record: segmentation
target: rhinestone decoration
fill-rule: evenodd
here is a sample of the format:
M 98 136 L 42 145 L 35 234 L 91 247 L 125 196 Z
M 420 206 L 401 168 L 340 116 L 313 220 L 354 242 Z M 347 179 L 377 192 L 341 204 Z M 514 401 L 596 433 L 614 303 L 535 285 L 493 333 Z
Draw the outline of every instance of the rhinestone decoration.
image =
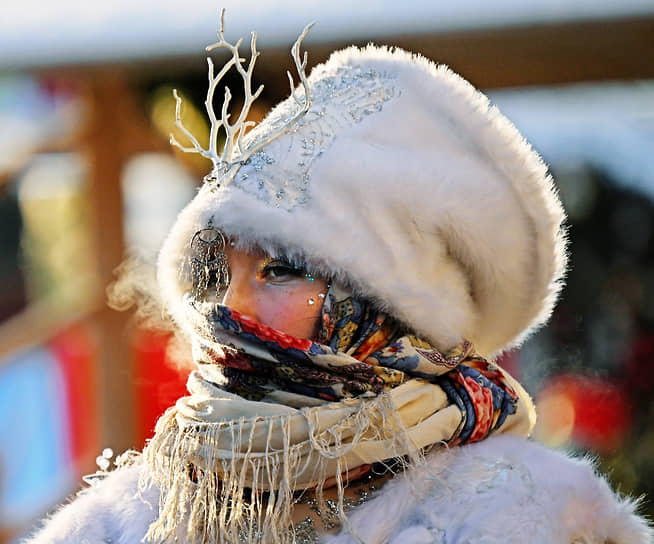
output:
M 82 478 L 89 486 L 95 487 L 106 478 L 109 469 L 111 465 L 111 459 L 114 454 L 113 450 L 110 448 L 104 448 L 101 455 L 97 456 L 95 461 L 99 469 L 93 474 L 83 476 Z
M 114 453 L 111 448 L 105 448 L 100 456 L 96 457 L 96 463 L 101 471 L 105 471 L 109 468 L 111 461 L 112 456 L 113 458 Z
M 259 151 L 251 157 L 245 161 L 244 165 L 251 165 L 255 172 L 260 172 L 267 165 L 275 163 L 275 160 L 263 151 Z M 247 180 L 249 176 L 247 173 L 241 173 L 240 176 L 242 180 Z
M 339 513 L 338 501 L 325 499 L 322 510 L 317 499 L 313 496 L 299 498 L 298 503 L 308 504 L 313 514 L 294 525 L 296 544 L 308 544 L 322 542 L 323 531 L 328 531 L 339 527 L 341 523 Z M 343 500 L 343 509 L 346 514 L 354 508 L 366 502 L 378 488 L 374 480 L 374 476 L 365 476 L 361 486 L 357 488 L 353 497 L 345 496 Z
M 113 457 L 114 453 L 112 449 L 110 448 L 104 448 L 102 452 L 102 456 L 109 459 L 112 457 Z
M 367 117 L 381 111 L 385 103 L 401 94 L 394 84 L 395 75 L 352 67 L 341 67 L 332 74 L 320 77 L 311 87 L 313 104 L 312 109 L 280 138 L 272 142 L 268 147 L 254 154 L 244 163 L 231 183 L 271 205 L 288 210 L 307 204 L 310 200 L 310 182 L 314 164 L 332 144 L 340 131 L 361 122 Z M 264 138 L 284 125 L 297 107 L 293 100 L 287 100 L 273 110 L 266 122 L 253 130 L 257 138 Z M 275 147 L 275 158 L 265 151 Z

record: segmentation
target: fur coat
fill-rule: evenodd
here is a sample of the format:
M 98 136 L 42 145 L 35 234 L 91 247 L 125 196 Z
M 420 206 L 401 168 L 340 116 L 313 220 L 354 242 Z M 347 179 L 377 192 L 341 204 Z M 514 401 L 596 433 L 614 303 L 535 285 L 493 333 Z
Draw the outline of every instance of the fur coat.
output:
M 524 439 L 503 435 L 461 447 L 434 450 L 427 456 L 425 464 L 409 470 L 390 481 L 369 500 L 350 512 L 349 519 L 359 539 L 367 544 L 462 544 L 466 543 L 603 544 L 645 544 L 652 541 L 653 534 L 646 521 L 636 514 L 637 502 L 616 496 L 587 459 L 575 459 Z M 89 543 L 134 544 L 140 542 L 154 518 L 158 504 L 158 489 L 152 488 L 139 495 L 136 485 L 145 466 L 138 460 L 133 465 L 115 470 L 98 485 L 80 492 L 75 499 L 55 512 L 27 542 L 31 544 L 78 544 Z M 358 541 L 346 531 L 324 538 L 325 544 L 353 544 Z

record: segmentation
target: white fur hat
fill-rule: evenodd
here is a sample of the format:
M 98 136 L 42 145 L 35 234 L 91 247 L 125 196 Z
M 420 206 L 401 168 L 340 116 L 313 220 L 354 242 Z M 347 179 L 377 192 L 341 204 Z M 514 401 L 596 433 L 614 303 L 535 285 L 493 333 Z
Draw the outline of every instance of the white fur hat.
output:
M 465 339 L 472 341 L 479 352 L 489 356 L 516 345 L 548 319 L 562 283 L 566 260 L 562 208 L 545 164 L 514 127 L 481 93 L 446 67 L 401 50 L 371 46 L 336 51 L 325 64 L 315 67 L 308 80 L 312 96 L 311 110 L 286 131 L 232 170 L 225 184 L 207 183 L 180 215 L 161 251 L 158 272 L 166 307 L 184 329 L 183 293 L 190 290 L 185 270 L 193 234 L 211 223 L 245 244 L 253 243 L 265 249 L 282 248 L 288 256 L 301 258 L 310 269 L 351 286 L 444 350 Z M 261 141 L 293 117 L 301 101 L 291 97 L 277 106 L 246 138 L 245 142 Z

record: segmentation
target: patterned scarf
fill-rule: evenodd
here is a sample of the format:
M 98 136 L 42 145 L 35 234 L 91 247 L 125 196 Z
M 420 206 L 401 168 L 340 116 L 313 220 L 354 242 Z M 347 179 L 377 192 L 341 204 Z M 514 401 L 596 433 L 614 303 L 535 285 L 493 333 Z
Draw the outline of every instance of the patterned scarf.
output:
M 293 542 L 290 518 L 295 490 L 317 488 L 319 496 L 326 479 L 336 480 L 341 508 L 345 476 L 351 470 L 388 459 L 403 458 L 418 463 L 422 449 L 438 443 L 453 445 L 480 440 L 497 431 L 528 436 L 535 418 L 531 398 L 503 369 L 476 354 L 468 341 L 444 354 L 409 332 L 395 320 L 336 286 L 330 287 L 324 300 L 320 332 L 316 340 L 300 339 L 270 328 L 222 305 L 189 303 L 189 315 L 197 332 L 193 348 L 198 370 L 191 375 L 188 386 L 191 396 L 179 400 L 157 423 L 156 434 L 144 452 L 154 481 L 161 487 L 160 515 L 146 536 L 156 543 L 172 537 L 181 525 L 186 527 L 185 539 L 194 542 Z

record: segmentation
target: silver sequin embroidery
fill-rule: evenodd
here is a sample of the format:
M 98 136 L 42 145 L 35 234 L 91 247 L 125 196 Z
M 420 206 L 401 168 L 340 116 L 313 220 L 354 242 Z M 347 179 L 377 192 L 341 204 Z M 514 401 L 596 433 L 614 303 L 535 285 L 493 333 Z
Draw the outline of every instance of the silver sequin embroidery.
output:
M 387 73 L 342 66 L 334 74 L 320 78 L 312 84 L 313 105 L 310 111 L 283 135 L 264 149 L 254 154 L 243 164 L 231 183 L 273 206 L 289 210 L 307 203 L 311 199 L 310 182 L 314 164 L 333 143 L 339 132 L 382 110 L 385 103 L 401 93 L 394 85 L 395 75 Z M 270 117 L 254 131 L 256 138 L 264 138 L 284 124 L 297 105 L 288 99 L 272 112 Z M 274 146 L 277 159 L 266 152 Z

